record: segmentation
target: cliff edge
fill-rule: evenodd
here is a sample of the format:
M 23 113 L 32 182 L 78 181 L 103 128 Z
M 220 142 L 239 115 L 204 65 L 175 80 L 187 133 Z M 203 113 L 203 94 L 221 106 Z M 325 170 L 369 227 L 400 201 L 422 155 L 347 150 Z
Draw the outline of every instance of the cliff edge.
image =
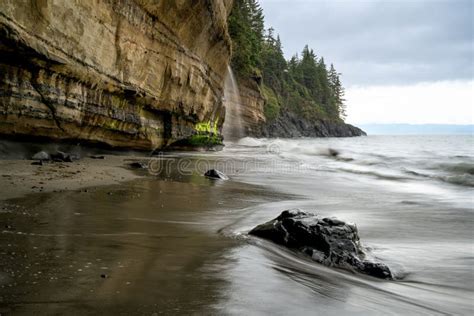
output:
M 140 149 L 156 149 L 192 135 L 198 122 L 213 122 L 220 128 L 223 122 L 223 85 L 231 53 L 231 41 L 227 32 L 227 18 L 233 2 L 225 0 L 165 1 L 132 0 L 72 1 L 39 0 L 2 0 L 0 7 L 0 134 L 15 137 L 42 137 L 54 140 L 63 140 L 105 144 L 110 146 Z

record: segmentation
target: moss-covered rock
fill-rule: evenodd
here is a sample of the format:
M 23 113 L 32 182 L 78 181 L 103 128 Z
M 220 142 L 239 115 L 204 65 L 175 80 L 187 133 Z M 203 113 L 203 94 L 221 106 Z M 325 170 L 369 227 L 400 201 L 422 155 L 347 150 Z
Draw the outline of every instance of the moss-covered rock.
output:
M 222 136 L 214 134 L 195 134 L 187 138 L 180 140 L 169 145 L 166 149 L 169 150 L 186 150 L 184 151 L 193 150 L 221 150 L 224 145 Z

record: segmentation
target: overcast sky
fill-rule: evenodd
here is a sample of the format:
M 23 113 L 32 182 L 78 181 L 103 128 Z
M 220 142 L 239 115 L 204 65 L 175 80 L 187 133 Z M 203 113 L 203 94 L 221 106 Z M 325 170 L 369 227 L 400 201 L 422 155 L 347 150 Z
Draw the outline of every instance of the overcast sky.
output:
M 474 91 L 473 0 L 427 0 L 421 1 L 409 0 L 387 1 L 379 0 L 351 1 L 297 0 L 259 0 L 265 12 L 266 27 L 272 26 L 281 38 L 287 59 L 302 49 L 306 43 L 319 55 L 325 58 L 326 63 L 333 63 L 341 75 L 347 91 L 348 121 L 356 124 L 371 123 L 439 123 L 472 124 L 474 120 Z

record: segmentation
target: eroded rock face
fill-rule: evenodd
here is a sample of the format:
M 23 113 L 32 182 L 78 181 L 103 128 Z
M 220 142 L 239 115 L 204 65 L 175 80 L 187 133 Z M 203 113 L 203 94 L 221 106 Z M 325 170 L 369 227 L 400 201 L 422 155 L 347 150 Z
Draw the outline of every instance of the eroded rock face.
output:
M 224 113 L 222 104 L 223 86 L 231 51 L 226 22 L 233 1 L 223 0 L 113 0 L 91 1 L 27 0 L 2 0 L 0 6 L 0 135 L 38 136 L 61 140 L 79 140 L 140 149 L 155 149 L 191 135 L 197 122 L 215 120 L 222 124 Z
M 264 113 L 264 107 L 265 101 L 256 83 L 252 81 L 239 81 L 239 86 L 241 105 L 240 105 L 242 120 L 243 127 L 245 134 L 244 136 L 262 136 L 261 131 L 266 121 Z
M 267 121 L 260 125 L 260 128 L 255 129 L 251 136 L 273 138 L 277 137 L 289 138 L 306 137 L 347 137 L 366 136 L 366 133 L 359 128 L 341 121 L 316 120 L 310 121 L 294 113 L 283 111 L 280 116 L 276 119 L 272 121 Z
M 334 218 L 323 218 L 310 213 L 303 212 L 297 209 L 283 211 L 280 216 L 251 230 L 249 234 L 273 241 L 274 242 L 303 252 L 312 257 L 312 259 L 325 265 L 354 270 L 379 278 L 388 279 L 392 279 L 393 277 L 391 272 L 385 264 L 368 259 L 360 243 L 357 227 L 353 224 L 344 222 Z
M 307 120 L 300 115 L 282 109 L 279 117 L 274 120 L 270 121 L 266 119 L 264 114 L 265 100 L 257 83 L 253 80 L 244 80 L 240 79 L 239 84 L 241 105 L 240 109 L 242 116 L 242 120 L 243 128 L 245 132 L 244 136 L 272 138 L 280 137 L 285 138 L 310 137 L 345 137 L 364 136 L 367 134 L 357 127 L 347 124 L 342 121 Z

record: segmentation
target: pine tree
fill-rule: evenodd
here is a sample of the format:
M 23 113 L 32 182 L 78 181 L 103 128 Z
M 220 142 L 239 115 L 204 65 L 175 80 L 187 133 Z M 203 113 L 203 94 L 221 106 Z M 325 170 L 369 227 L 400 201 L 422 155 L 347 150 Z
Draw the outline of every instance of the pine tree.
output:
M 329 78 L 330 86 L 334 102 L 334 106 L 337 110 L 338 116 L 342 119 L 346 117 L 346 108 L 344 96 L 345 92 L 340 79 L 341 74 L 336 71 L 335 67 L 331 63 L 329 74 Z
M 254 80 L 267 99 L 265 113 L 271 118 L 278 116 L 282 107 L 297 113 L 308 119 L 322 119 L 337 120 L 345 117 L 344 90 L 339 75 L 332 64 L 328 70 L 324 58 L 317 56 L 313 50 L 306 45 L 300 55 L 296 54 L 288 61 L 284 58 L 282 42 L 279 36 L 272 27 L 265 31 L 263 11 L 257 0 L 235 0 L 233 9 L 229 18 L 229 33 L 232 39 L 233 47 L 232 68 L 241 80 Z
M 236 0 L 229 19 L 228 25 L 229 33 L 233 41 L 233 53 L 232 64 L 234 71 L 243 76 L 253 76 L 257 70 L 261 65 L 261 56 L 264 32 L 264 18 L 262 9 L 256 0 Z

